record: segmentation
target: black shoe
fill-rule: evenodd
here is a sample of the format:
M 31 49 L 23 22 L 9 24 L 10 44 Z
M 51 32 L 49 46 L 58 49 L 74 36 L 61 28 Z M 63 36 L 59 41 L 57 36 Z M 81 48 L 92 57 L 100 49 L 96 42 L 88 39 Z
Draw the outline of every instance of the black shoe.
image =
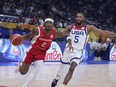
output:
M 55 87 L 57 84 L 58 80 L 54 79 L 52 82 L 51 87 Z

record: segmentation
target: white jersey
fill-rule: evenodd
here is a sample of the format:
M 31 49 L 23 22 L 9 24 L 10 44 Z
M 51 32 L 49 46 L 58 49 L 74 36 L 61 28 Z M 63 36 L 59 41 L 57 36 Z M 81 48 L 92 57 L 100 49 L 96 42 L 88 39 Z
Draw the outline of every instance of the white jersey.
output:
M 82 50 L 85 46 L 87 41 L 88 34 L 87 31 L 87 24 L 84 24 L 82 27 L 78 28 L 77 29 L 76 24 L 72 24 L 71 28 L 70 35 L 72 42 L 72 46 L 76 49 Z

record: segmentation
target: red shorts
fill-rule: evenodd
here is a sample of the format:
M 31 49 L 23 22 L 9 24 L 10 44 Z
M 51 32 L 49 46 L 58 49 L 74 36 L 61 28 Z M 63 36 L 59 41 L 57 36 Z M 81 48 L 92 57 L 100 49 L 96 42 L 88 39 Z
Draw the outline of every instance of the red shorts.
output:
M 35 61 L 38 60 L 43 60 L 44 62 L 45 59 L 46 51 L 42 51 L 38 49 L 31 48 L 30 50 L 26 52 L 26 56 L 23 58 L 25 58 L 24 62 L 28 64 L 30 64 Z

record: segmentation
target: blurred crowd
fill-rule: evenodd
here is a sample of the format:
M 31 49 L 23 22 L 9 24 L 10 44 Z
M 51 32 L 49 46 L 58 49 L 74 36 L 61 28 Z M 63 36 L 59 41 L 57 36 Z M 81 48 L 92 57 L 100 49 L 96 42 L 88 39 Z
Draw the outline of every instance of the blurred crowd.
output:
M 99 38 L 95 40 L 91 37 L 89 42 L 88 43 L 88 44 L 90 47 L 89 51 L 90 55 L 93 50 L 94 54 L 94 60 L 97 61 L 105 60 L 109 60 L 110 51 L 113 45 L 116 45 L 116 39 L 113 39 L 107 38 L 106 41 L 103 41 L 102 36 L 99 37 Z
M 110 29 L 111 31 L 115 31 L 116 27 L 116 16 L 115 18 L 116 12 L 116 4 L 115 0 L 0 0 L 0 5 L 1 3 L 0 9 L 0 13 L 3 14 L 15 16 L 19 17 L 19 19 L 15 20 L 16 18 L 13 19 L 13 20 L 9 18 L 5 18 L 7 19 L 0 17 L 1 22 L 2 21 L 19 22 L 33 24 L 37 24 L 42 25 L 43 23 L 44 18 L 49 17 L 53 18 L 55 21 L 56 28 L 57 27 L 64 27 L 71 22 L 74 21 L 75 14 L 78 12 L 84 12 L 87 18 L 87 22 L 91 24 L 93 24 L 98 27 L 102 29 Z
M 116 32 L 116 16 L 115 18 L 116 12 L 116 4 L 115 0 L 0 0 L 0 21 L 3 22 L 3 21 L 8 22 L 21 23 L 37 25 L 43 25 L 44 21 L 45 18 L 48 17 L 53 18 L 55 21 L 55 27 L 58 28 L 63 28 L 70 24 L 71 23 L 75 21 L 75 16 L 77 12 L 81 12 L 85 13 L 86 17 L 86 21 L 88 24 L 92 24 L 101 29 L 106 29 L 111 31 Z

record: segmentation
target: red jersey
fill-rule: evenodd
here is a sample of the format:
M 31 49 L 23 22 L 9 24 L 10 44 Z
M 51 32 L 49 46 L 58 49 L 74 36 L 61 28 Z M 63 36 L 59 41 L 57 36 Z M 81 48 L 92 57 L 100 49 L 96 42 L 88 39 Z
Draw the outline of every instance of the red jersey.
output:
M 39 33 L 39 35 L 35 36 L 32 40 L 32 48 L 37 49 L 44 51 L 48 50 L 51 44 L 55 37 L 55 29 L 51 29 L 49 34 L 47 36 L 44 32 L 43 27 L 38 27 Z
M 46 35 L 44 32 L 43 27 L 38 27 L 39 33 L 39 34 L 32 39 L 32 44 L 29 48 L 26 53 L 24 62 L 30 64 L 34 61 L 39 60 L 43 60 L 44 61 L 46 53 L 46 52 L 49 48 L 51 44 L 55 37 L 55 29 L 51 29 L 49 35 Z

